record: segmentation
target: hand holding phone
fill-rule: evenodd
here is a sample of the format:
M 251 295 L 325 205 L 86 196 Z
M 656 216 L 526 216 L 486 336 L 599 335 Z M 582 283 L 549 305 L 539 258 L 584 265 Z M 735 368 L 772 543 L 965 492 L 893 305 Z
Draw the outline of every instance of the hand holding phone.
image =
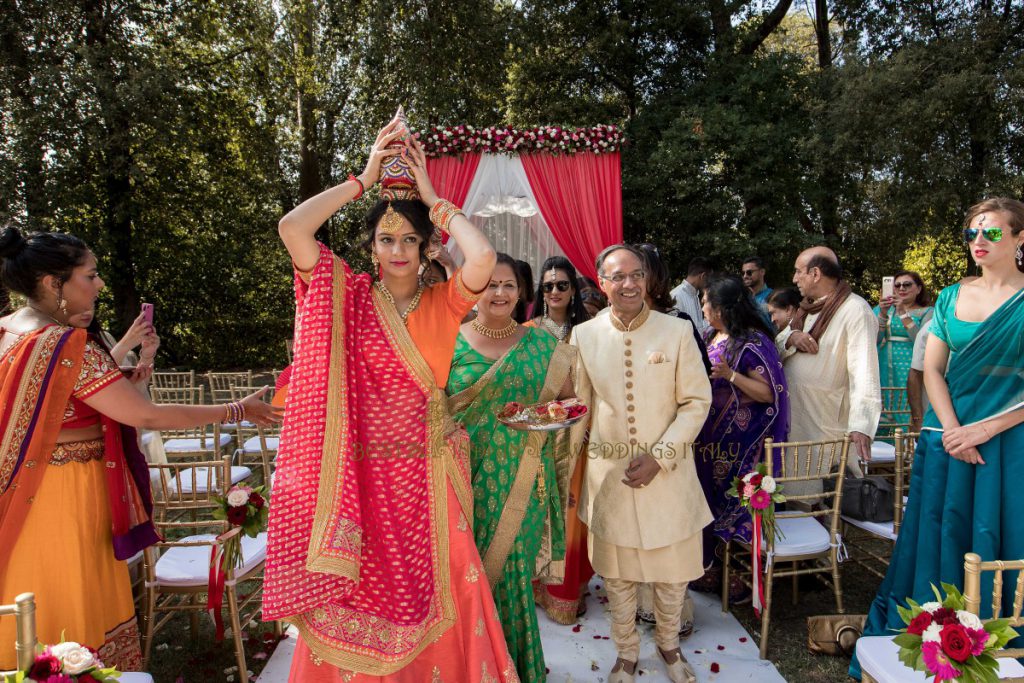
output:
M 882 284 L 881 297 L 883 300 L 891 298 L 894 296 L 894 276 L 886 276 L 882 278 Z

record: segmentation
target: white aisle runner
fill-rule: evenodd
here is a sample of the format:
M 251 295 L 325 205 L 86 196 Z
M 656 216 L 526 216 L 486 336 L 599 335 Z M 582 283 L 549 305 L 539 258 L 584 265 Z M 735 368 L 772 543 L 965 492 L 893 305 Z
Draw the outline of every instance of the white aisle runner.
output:
M 720 683 L 786 683 L 770 661 L 760 660 L 754 640 L 731 614 L 722 614 L 719 600 L 712 596 L 694 592 L 696 629 L 693 634 L 681 643 L 682 652 L 697 672 L 698 681 Z M 609 636 L 609 626 L 605 609 L 606 598 L 602 580 L 596 576 L 591 583 L 587 614 L 579 620 L 578 627 L 560 625 L 551 621 L 541 609 L 537 611 L 546 664 L 549 671 L 548 683 L 602 683 L 617 657 Z M 295 629 L 290 629 L 288 638 L 282 641 L 257 679 L 259 683 L 286 683 L 295 644 Z M 655 651 L 651 626 L 640 625 L 642 644 L 638 680 L 653 683 L 668 680 L 662 664 Z

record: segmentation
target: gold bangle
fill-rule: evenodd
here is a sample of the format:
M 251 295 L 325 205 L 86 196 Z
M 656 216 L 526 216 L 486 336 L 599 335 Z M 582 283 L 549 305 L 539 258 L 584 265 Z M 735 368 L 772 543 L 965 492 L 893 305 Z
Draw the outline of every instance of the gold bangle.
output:
M 444 233 L 450 234 L 449 225 L 457 214 L 465 215 L 460 208 L 453 203 L 445 199 L 438 199 L 430 210 L 429 215 L 432 223 Z

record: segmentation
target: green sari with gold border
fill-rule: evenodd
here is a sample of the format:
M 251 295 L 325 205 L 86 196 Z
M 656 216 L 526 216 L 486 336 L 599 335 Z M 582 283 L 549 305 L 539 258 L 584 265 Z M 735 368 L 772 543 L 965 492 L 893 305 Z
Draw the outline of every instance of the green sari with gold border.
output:
M 465 427 L 470 437 L 471 476 L 474 502 L 474 535 L 493 594 L 508 646 L 522 682 L 544 681 L 546 677 L 531 580 L 537 577 L 546 582 L 559 583 L 564 570 L 565 538 L 564 524 L 569 478 L 572 471 L 568 432 L 522 432 L 509 429 L 498 421 L 495 414 L 509 401 L 530 404 L 555 399 L 571 370 L 574 350 L 544 331 L 528 329 L 525 337 L 497 360 L 487 358 L 472 348 L 461 333 L 457 340 L 448 383 L 449 409 L 454 419 Z

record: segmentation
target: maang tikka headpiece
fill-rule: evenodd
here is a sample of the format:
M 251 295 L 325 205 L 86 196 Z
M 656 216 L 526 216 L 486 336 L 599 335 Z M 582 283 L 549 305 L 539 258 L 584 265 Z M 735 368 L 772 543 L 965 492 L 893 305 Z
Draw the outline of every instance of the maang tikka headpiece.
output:
M 419 198 L 416 182 L 407 159 L 401 154 L 396 154 L 382 162 L 380 171 L 381 199 L 388 201 L 389 205 L 379 225 L 380 232 L 387 234 L 393 234 L 401 228 L 402 222 L 402 217 L 393 207 L 390 203 L 396 200 L 415 200 Z M 410 134 L 408 125 L 403 109 L 400 105 L 395 116 L 399 123 L 399 128 L 403 133 L 400 137 L 390 143 L 388 147 L 403 147 Z

